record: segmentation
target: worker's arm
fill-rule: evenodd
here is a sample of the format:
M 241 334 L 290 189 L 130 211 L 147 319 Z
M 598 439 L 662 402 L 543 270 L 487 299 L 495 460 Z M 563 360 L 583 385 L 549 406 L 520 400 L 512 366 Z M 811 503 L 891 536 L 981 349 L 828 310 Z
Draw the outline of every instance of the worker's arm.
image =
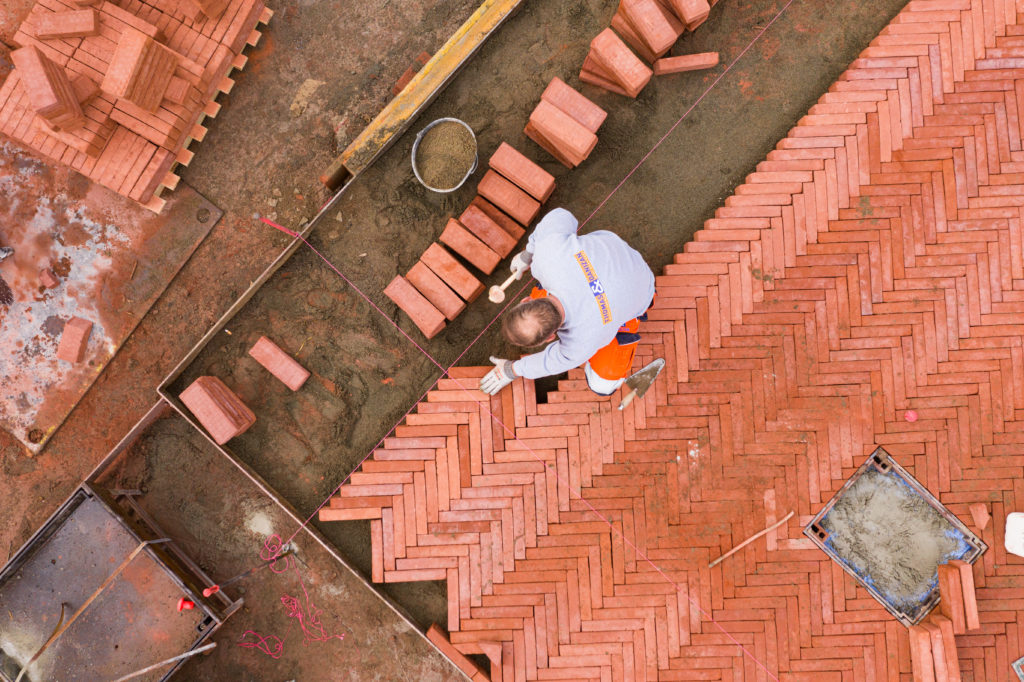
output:
M 590 358 L 597 349 L 591 348 L 592 344 L 585 344 L 577 343 L 563 332 L 561 338 L 549 344 L 543 350 L 524 357 L 514 362 L 512 367 L 515 374 L 530 379 L 559 374 L 582 365 Z

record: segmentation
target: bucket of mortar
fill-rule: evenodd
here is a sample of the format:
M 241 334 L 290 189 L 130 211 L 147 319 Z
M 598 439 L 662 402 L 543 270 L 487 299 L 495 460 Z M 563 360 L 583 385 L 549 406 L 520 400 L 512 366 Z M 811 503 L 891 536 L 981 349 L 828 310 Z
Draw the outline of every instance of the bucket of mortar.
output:
M 474 133 L 468 124 L 457 118 L 446 117 L 437 119 L 430 123 L 418 133 L 414 141 L 411 154 L 411 163 L 416 179 L 428 190 L 439 193 L 450 193 L 460 188 L 475 171 L 478 165 L 478 154 L 477 141 Z M 417 162 L 418 153 L 422 139 L 434 127 L 447 122 L 451 122 L 462 125 L 469 133 L 473 147 L 473 157 L 471 163 L 459 182 L 450 188 L 440 188 L 434 187 L 424 180 Z

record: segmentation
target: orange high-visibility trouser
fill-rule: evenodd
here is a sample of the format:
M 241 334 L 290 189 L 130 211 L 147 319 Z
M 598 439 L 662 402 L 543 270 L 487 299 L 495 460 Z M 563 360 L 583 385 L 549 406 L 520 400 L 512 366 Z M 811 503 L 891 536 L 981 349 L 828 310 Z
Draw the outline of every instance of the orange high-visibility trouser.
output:
M 639 319 L 635 318 L 620 326 L 615 338 L 608 344 L 597 351 L 589 360 L 590 367 L 600 377 L 607 380 L 614 381 L 627 377 L 632 367 L 634 357 L 640 339 L 639 328 Z M 535 286 L 530 295 L 531 299 L 543 298 L 547 296 L 547 291 Z

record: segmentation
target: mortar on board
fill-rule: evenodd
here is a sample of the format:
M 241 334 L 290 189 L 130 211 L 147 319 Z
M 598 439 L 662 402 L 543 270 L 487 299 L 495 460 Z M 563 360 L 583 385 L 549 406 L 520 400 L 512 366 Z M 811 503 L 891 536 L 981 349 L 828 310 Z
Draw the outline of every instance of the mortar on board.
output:
M 805 528 L 804 534 L 836 561 L 894 616 L 907 626 L 919 623 L 938 602 L 937 566 L 956 558 L 972 564 L 987 549 L 986 545 L 882 449 L 878 448 Z
M 412 167 L 417 180 L 430 191 L 441 193 L 450 193 L 460 188 L 476 169 L 478 164 L 477 143 L 475 135 L 469 125 L 457 118 L 441 118 L 432 122 L 417 134 L 412 147 L 411 158 Z

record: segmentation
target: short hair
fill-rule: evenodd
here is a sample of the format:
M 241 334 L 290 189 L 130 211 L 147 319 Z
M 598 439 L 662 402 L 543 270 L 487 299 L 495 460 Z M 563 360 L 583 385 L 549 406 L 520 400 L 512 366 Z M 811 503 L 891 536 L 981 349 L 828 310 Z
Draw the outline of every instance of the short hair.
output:
M 503 319 L 502 324 L 502 334 L 511 343 L 517 346 L 525 347 L 534 346 L 542 343 L 558 330 L 562 323 L 562 317 L 556 306 L 547 298 L 539 298 L 522 302 L 513 307 Z

